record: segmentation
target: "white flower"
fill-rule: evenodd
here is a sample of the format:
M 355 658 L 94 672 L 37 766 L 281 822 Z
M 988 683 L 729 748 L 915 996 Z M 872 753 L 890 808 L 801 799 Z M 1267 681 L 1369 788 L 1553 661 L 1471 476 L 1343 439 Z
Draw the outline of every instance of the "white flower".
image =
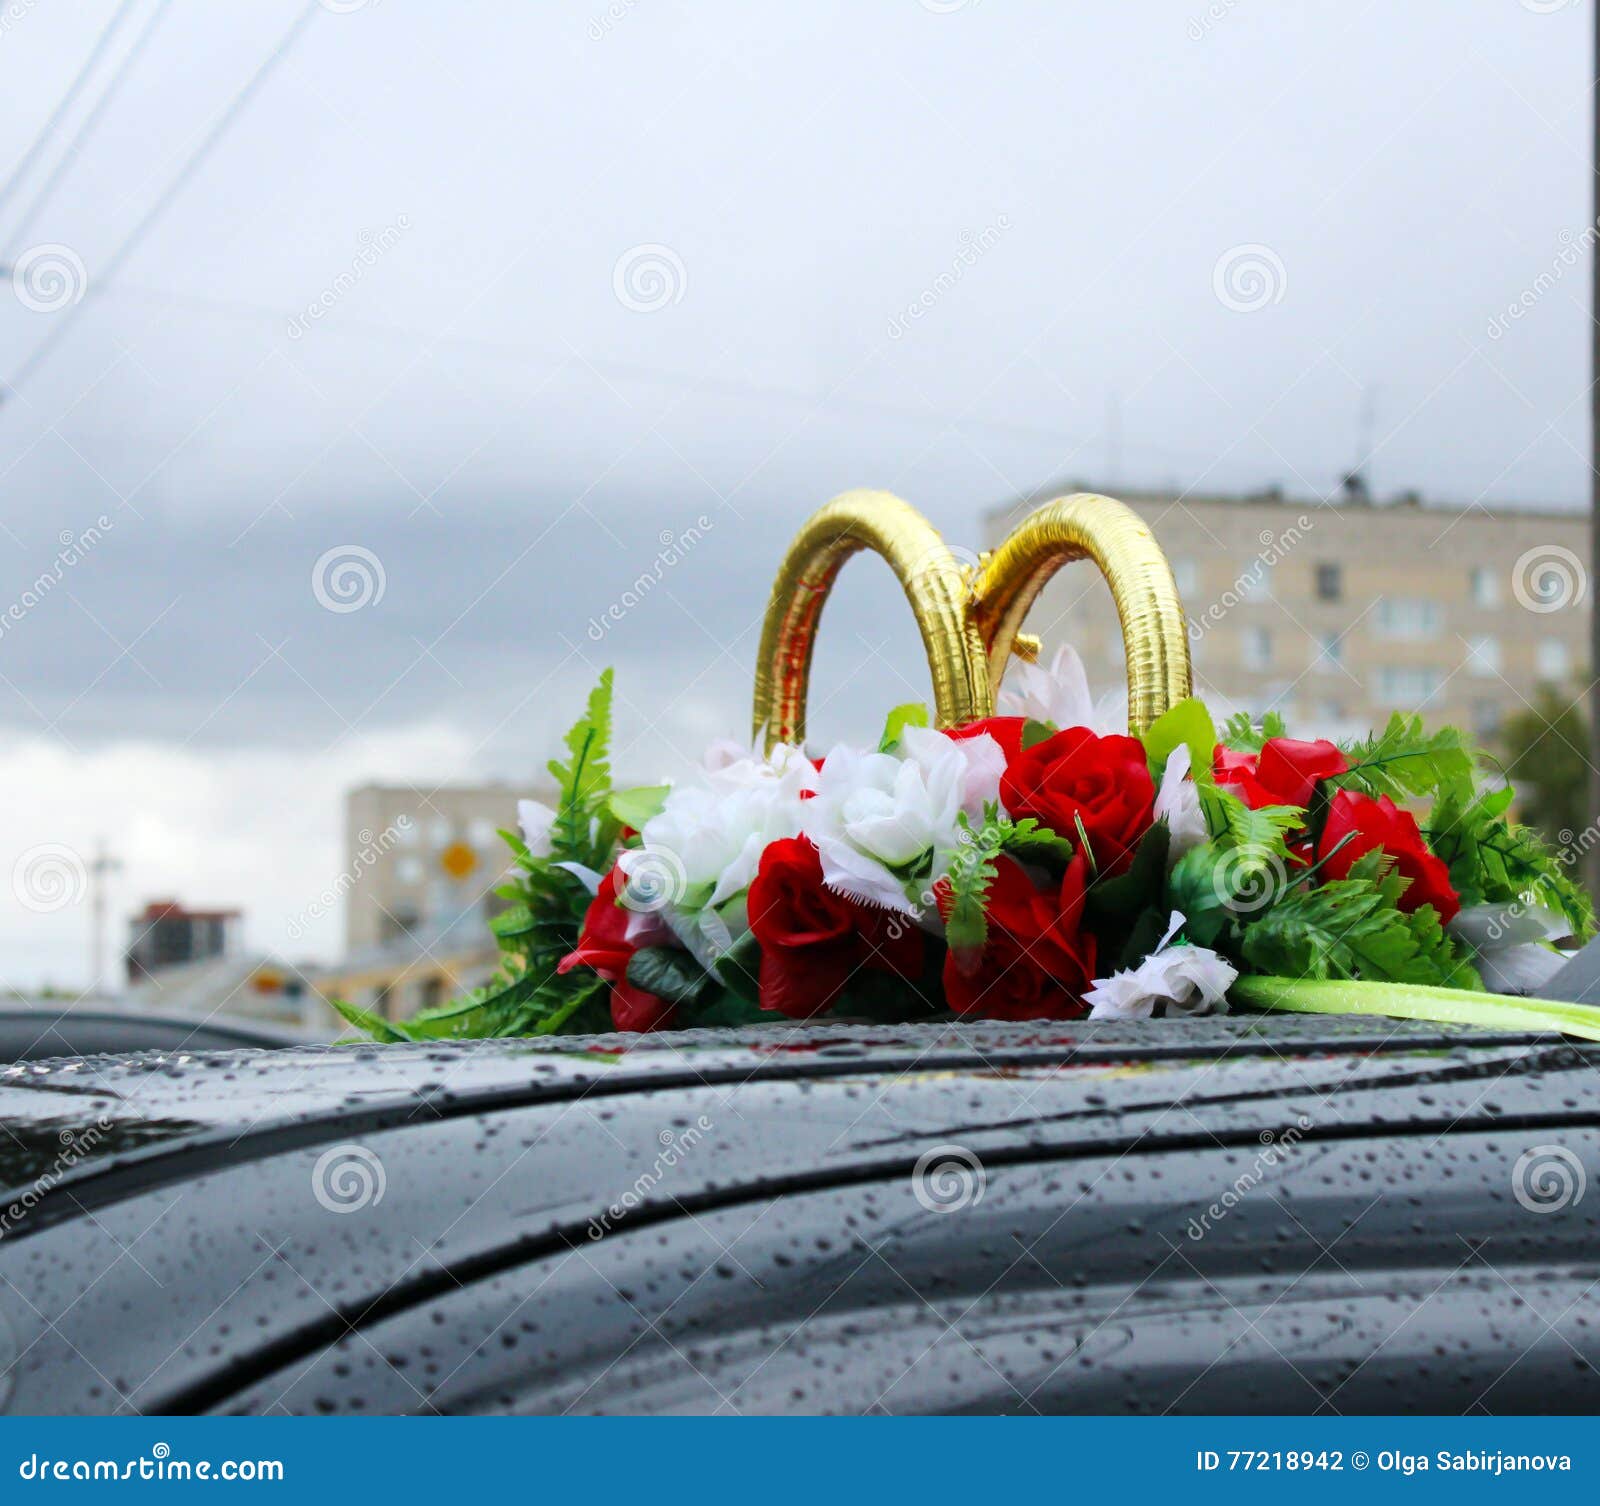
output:
M 1173 911 L 1167 931 L 1153 951 L 1134 969 L 1118 971 L 1108 979 L 1096 979 L 1083 997 L 1091 1006 L 1090 1019 L 1150 1019 L 1156 1003 L 1165 1003 L 1167 1015 L 1227 1013 L 1226 992 L 1236 978 L 1238 971 L 1212 950 L 1192 945 L 1169 946 L 1169 942 L 1185 922 L 1182 913 Z
M 518 800 L 517 809 L 518 820 L 524 840 L 532 854 L 537 857 L 549 857 L 551 850 L 551 831 L 558 814 L 555 810 L 534 799 Z
M 705 785 L 688 785 L 671 789 L 661 809 L 641 830 L 641 847 L 621 853 L 618 864 L 629 878 L 637 870 L 650 874 L 658 887 L 667 875 L 667 904 L 700 903 L 700 893 L 710 888 L 704 903 L 715 907 L 745 890 L 754 878 L 763 849 L 771 842 L 799 833 L 803 792 L 817 787 L 816 769 L 796 750 L 781 746 L 771 760 L 735 746 L 735 756 L 708 770 Z
M 920 910 L 907 896 L 904 871 L 932 854 L 930 883 L 945 873 L 959 841 L 959 815 L 981 818 L 985 802 L 996 801 L 1003 756 L 990 735 L 956 740 L 925 728 L 907 727 L 902 734 L 898 755 L 862 752 L 841 744 L 826 756 L 815 798 L 805 803 L 801 828 L 820 851 L 824 882 L 836 891 L 865 902 L 914 915 Z
M 1154 818 L 1166 820 L 1170 835 L 1168 858 L 1169 869 L 1186 852 L 1206 841 L 1209 834 L 1197 787 L 1189 777 L 1192 753 L 1187 744 L 1179 744 L 1168 756 L 1154 805 Z
M 1565 956 L 1540 943 L 1566 935 L 1572 928 L 1561 916 L 1545 908 L 1518 902 L 1506 904 L 1482 904 L 1461 909 L 1446 929 L 1475 950 L 1473 961 L 1488 992 L 1525 995 L 1537 993 L 1565 964 Z
M 998 709 L 1006 714 L 1021 716 L 1063 728 L 1080 726 L 1102 734 L 1127 730 L 1125 703 L 1119 710 L 1117 693 L 1109 694 L 1098 706 L 1092 698 L 1084 665 L 1078 653 L 1066 644 L 1058 648 L 1048 669 L 1022 660 L 1011 667 L 1007 685 L 1000 692 Z

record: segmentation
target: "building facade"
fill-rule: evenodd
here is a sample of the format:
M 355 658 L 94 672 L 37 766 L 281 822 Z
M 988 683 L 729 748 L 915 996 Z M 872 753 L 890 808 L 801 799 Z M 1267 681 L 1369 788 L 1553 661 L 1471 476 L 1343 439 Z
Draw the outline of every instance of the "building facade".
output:
M 1276 493 L 1240 496 L 1123 492 L 1117 495 L 1147 522 L 1171 563 L 1188 620 L 1196 690 L 1216 707 L 1260 713 L 1277 709 L 1300 736 L 1354 737 L 1384 723 L 1393 710 L 1421 713 L 1430 723 L 1454 722 L 1491 747 L 1507 719 L 1531 705 L 1541 685 L 1572 695 L 1588 684 L 1589 526 L 1586 514 L 1428 506 L 1413 497 L 1381 504 L 1356 494 L 1336 503 L 1294 501 Z M 1110 593 L 1088 561 L 1062 568 L 1036 601 L 1026 626 L 1043 640 L 1046 658 L 1057 643 L 1070 642 L 1083 656 L 1095 692 L 1126 683 L 1121 635 Z M 1053 497 L 1090 488 L 1070 486 L 1040 492 L 989 515 L 989 544 L 997 544 L 1029 511 Z

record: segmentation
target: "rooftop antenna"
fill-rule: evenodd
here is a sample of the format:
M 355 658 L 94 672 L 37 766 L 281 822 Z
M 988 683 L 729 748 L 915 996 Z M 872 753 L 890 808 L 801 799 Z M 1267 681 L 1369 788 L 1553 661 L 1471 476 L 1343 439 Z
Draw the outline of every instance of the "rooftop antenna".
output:
M 94 857 L 88 866 L 91 882 L 91 901 L 92 921 L 90 994 L 97 995 L 104 991 L 105 974 L 104 970 L 107 880 L 122 869 L 121 861 L 109 853 L 104 837 L 98 840 Z

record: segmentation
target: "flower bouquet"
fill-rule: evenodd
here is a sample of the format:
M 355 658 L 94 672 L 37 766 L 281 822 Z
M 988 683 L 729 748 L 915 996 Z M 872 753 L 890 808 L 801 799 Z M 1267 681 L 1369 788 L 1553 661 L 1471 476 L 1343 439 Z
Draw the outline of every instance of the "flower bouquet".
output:
M 1559 857 L 1511 818 L 1512 788 L 1479 782 L 1477 758 L 1460 732 L 1397 714 L 1379 734 L 1348 744 L 1290 738 L 1279 717 L 1214 719 L 1189 690 L 1187 643 L 1171 574 L 1143 523 L 1109 498 L 1076 496 L 1045 505 L 976 570 L 961 566 L 914 511 L 882 493 L 856 493 L 828 505 L 803 530 L 778 578 L 763 637 L 753 742 L 713 745 L 696 780 L 669 787 L 614 789 L 608 765 L 612 675 L 606 671 L 550 771 L 560 791 L 555 809 L 522 801 L 507 908 L 491 922 L 505 965 L 486 988 L 398 1023 L 340 1005 L 349 1021 L 383 1039 L 649 1030 L 819 1017 L 866 1020 L 1144 1018 L 1250 1009 L 1356 1013 L 1558 1030 L 1600 1040 L 1600 1010 L 1530 998 L 1563 962 L 1552 942 L 1591 933 L 1592 906 Z M 841 563 L 861 547 L 883 552 L 906 589 L 927 643 L 936 701 L 892 709 L 876 747 L 838 745 L 815 757 L 804 746 L 804 699 L 817 618 Z M 1108 726 L 1070 649 L 1043 668 L 1018 630 L 1028 606 L 1055 567 L 1086 555 L 1106 574 L 1121 614 L 1130 672 L 1128 732 Z M 990 693 L 1014 655 L 1021 658 L 995 712 Z

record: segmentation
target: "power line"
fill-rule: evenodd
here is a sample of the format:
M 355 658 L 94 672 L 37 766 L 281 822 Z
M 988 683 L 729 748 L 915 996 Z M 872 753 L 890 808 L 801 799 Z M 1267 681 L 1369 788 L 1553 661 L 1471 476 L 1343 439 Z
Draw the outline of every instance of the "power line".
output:
M 97 39 L 86 60 L 23 155 L 17 162 L 0 190 L 0 209 L 7 202 L 36 157 L 67 113 L 108 47 L 114 34 L 138 0 L 123 0 Z
M 292 48 L 317 12 L 323 8 L 320 0 L 309 0 L 272 52 L 226 106 L 194 152 L 107 261 L 96 282 L 104 288 L 164 214 Z M 10 380 L 0 386 L 0 405 L 10 401 L 12 397 L 63 340 L 88 302 L 87 297 L 56 314 L 50 333 L 29 355 Z
M 62 180 L 80 157 L 83 147 L 93 134 L 104 114 L 169 8 L 172 0 L 158 0 L 157 4 L 130 48 L 124 55 L 96 102 L 82 122 L 38 192 L 14 225 L 10 242 L 20 250 L 29 227 Z

